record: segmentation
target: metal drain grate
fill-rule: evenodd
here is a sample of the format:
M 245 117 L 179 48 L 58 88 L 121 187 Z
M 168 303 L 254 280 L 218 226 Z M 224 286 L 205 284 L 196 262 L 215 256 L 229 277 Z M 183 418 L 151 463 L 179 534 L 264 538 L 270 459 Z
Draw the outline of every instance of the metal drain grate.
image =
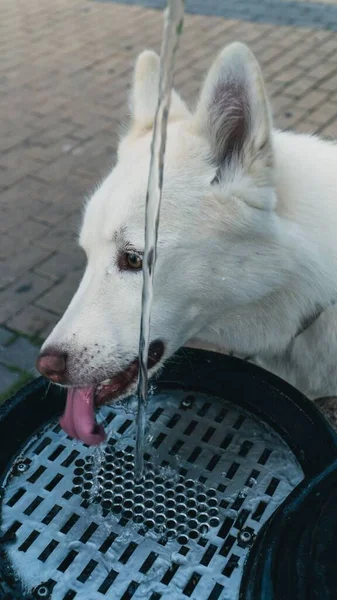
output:
M 13 464 L 5 481 L 2 503 L 2 534 L 10 563 L 17 576 L 37 598 L 49 597 L 53 600 L 166 600 L 182 600 L 188 598 L 198 600 L 237 599 L 245 557 L 260 528 L 303 477 L 302 470 L 284 441 L 270 428 L 235 406 L 215 397 L 174 390 L 153 395 L 148 407 L 149 425 L 145 475 L 141 481 L 134 481 L 134 415 L 129 404 L 104 408 L 101 412 L 108 430 L 108 441 L 103 448 L 93 449 L 69 439 L 54 422 L 28 443 Z
M 145 534 L 150 530 L 161 536 L 160 543 L 165 543 L 170 539 L 176 538 L 179 544 L 186 545 L 189 539 L 196 539 L 219 525 L 219 509 L 216 489 L 208 488 L 192 479 L 187 479 L 168 468 L 155 469 L 153 463 L 145 461 L 144 476 L 138 481 L 134 481 L 134 456 L 132 447 L 115 451 L 111 448 L 111 439 L 108 447 L 104 449 L 99 471 L 92 456 L 76 460 L 72 492 L 81 495 L 83 499 L 101 504 L 104 517 L 112 511 L 116 515 L 120 515 L 124 522 L 143 523 L 141 533 Z

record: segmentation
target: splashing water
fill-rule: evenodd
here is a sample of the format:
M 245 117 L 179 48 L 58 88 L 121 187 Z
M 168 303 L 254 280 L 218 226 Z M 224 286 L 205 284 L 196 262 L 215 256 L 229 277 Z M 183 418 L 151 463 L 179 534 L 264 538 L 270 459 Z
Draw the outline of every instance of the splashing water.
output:
M 143 279 L 142 305 L 139 350 L 138 405 L 136 439 L 136 457 L 135 466 L 136 476 L 141 477 L 143 470 L 143 453 L 145 433 L 145 411 L 148 394 L 148 377 L 147 364 L 150 340 L 150 324 L 153 293 L 153 277 L 155 268 L 160 206 L 162 193 L 164 162 L 166 142 L 166 134 L 173 78 L 175 56 L 183 26 L 184 6 L 184 0 L 168 0 L 168 5 L 165 11 L 164 30 L 160 61 L 159 92 L 158 103 L 154 123 L 151 151 L 151 158 L 146 199 L 145 230 L 145 245 L 143 261 Z

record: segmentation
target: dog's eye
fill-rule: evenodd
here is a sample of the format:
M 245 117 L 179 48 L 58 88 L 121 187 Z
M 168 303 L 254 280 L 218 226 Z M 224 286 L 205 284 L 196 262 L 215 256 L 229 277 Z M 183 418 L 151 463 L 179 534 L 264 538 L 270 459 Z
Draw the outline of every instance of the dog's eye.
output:
M 120 271 L 125 271 L 129 270 L 138 271 L 142 270 L 142 266 L 143 262 L 142 258 L 142 254 L 130 249 L 126 251 L 120 253 L 117 260 L 117 264 Z
M 129 268 L 133 270 L 138 270 L 142 269 L 142 259 L 138 254 L 134 253 L 127 253 L 127 262 L 128 268 Z

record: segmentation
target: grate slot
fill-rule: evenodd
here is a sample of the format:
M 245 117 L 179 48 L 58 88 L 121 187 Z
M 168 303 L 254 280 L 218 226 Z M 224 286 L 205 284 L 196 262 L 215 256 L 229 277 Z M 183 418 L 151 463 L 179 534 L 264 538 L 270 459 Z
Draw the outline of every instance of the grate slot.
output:
M 235 522 L 234 527 L 235 527 L 240 530 L 243 526 L 247 519 L 250 513 L 251 512 L 247 509 L 242 509 L 239 514 L 238 517 Z
M 152 444 L 155 449 L 158 449 L 167 436 L 166 434 L 161 432 L 154 441 L 153 444 Z
M 273 496 L 280 482 L 281 481 L 277 478 L 273 477 L 268 486 L 265 492 L 267 495 L 272 496 Z
M 30 516 L 34 511 L 42 502 L 43 500 L 44 499 L 39 496 L 37 496 L 25 510 L 24 513 L 25 514 L 28 516 Z
M 35 483 L 41 476 L 46 470 L 46 467 L 41 465 L 42 466 L 39 466 L 37 470 L 28 478 L 28 482 L 31 483 Z
M 150 417 L 149 420 L 152 422 L 156 422 L 163 412 L 164 409 L 160 407 L 158 407 Z
M 109 535 L 100 547 L 99 550 L 102 554 L 105 554 L 109 549 L 118 536 L 117 535 L 116 533 L 112 532 Z
M 61 463 L 61 467 L 62 466 L 66 468 L 70 466 L 74 461 L 80 453 L 76 450 L 72 450 L 68 457 Z
M 63 478 L 63 475 L 58 473 L 45 487 L 44 489 L 47 491 L 53 491 L 58 484 Z
M 159 556 L 158 554 L 154 552 L 150 552 L 150 553 L 142 565 L 139 570 L 142 574 L 146 574 L 151 568 L 158 557 Z
M 268 505 L 265 501 L 260 501 L 254 513 L 251 517 L 253 520 L 258 521 L 260 520 Z
M 211 472 L 214 470 L 221 458 L 221 456 L 219 455 L 214 455 L 207 465 L 206 468 L 207 470 Z
M 246 440 L 241 445 L 239 450 L 238 455 L 242 457 L 246 457 L 253 446 L 254 445 L 253 442 Z
M 15 540 L 15 537 L 16 533 L 22 525 L 22 523 L 18 521 L 14 521 L 14 522 L 9 528 L 0 538 L 0 543 L 3 542 L 10 542 Z
M 212 544 L 211 543 L 202 557 L 200 561 L 200 564 L 204 566 L 208 566 L 216 552 L 217 552 L 218 548 L 216 545 Z
M 197 413 L 198 416 L 204 417 L 207 413 L 210 407 L 211 407 L 211 403 L 209 402 L 204 402 L 203 404 Z
M 98 562 L 92 559 L 91 559 L 82 572 L 77 578 L 78 582 L 85 583 L 90 577 L 97 566 Z
M 119 560 L 122 564 L 126 564 L 138 546 L 138 544 L 134 542 L 130 542 L 125 550 L 120 557 Z
M 154 592 L 151 596 L 149 600 L 160 600 L 162 597 L 162 595 L 157 592 Z
M 62 445 L 58 445 L 56 449 L 48 456 L 48 460 L 49 460 L 52 462 L 54 462 L 60 455 L 64 450 L 65 448 L 65 446 L 61 444 Z
M 216 583 L 213 588 L 210 594 L 207 599 L 208 600 L 218 600 L 220 597 L 224 588 L 225 587 L 218 583 Z
M 228 556 L 229 553 L 236 541 L 236 538 L 232 535 L 228 535 L 226 539 L 219 552 L 219 555 L 222 556 Z
M 107 576 L 101 585 L 98 590 L 101 594 L 106 594 L 106 593 L 114 582 L 119 573 L 116 571 L 112 569 Z
M 225 539 L 234 523 L 234 519 L 230 518 L 231 517 L 226 517 L 217 535 L 221 538 L 224 539 Z
M 41 533 L 36 530 L 33 530 L 23 543 L 20 545 L 19 550 L 19 551 L 26 552 L 35 541 Z
M 185 434 L 183 435 L 189 436 L 194 430 L 198 424 L 200 422 L 193 420 L 192 420 L 183 432 Z
M 239 492 L 239 493 L 231 507 L 232 509 L 233 510 L 238 511 L 244 503 L 246 499 L 247 495 L 245 493 Z
M 62 600 L 72 600 L 76 597 L 77 593 L 73 590 L 69 590 L 63 598 Z
M 228 412 L 229 411 L 225 408 L 221 408 L 221 409 L 217 415 L 216 414 L 215 421 L 217 423 L 222 423 L 226 416 L 227 416 Z
M 175 563 L 172 562 L 170 566 L 165 573 L 162 578 L 161 581 L 164 585 L 168 585 L 171 581 L 178 570 L 179 568 L 179 564 Z
M 236 420 L 234 424 L 233 423 L 233 428 L 237 430 L 240 430 L 242 426 L 246 419 L 246 417 L 242 415 L 240 415 Z
M 85 543 L 91 538 L 94 533 L 98 528 L 98 525 L 94 522 L 89 525 L 89 526 L 82 535 L 80 539 L 80 542 Z
M 216 431 L 217 430 L 213 427 L 208 427 L 208 428 L 204 434 L 202 438 L 202 441 L 206 443 L 209 442 L 209 441 L 213 435 Z
M 202 576 L 198 573 L 194 571 L 190 579 L 185 587 L 183 591 L 183 594 L 189 597 L 191 596 L 199 582 Z
M 238 567 L 238 562 L 239 564 L 240 557 L 234 554 L 232 554 L 229 559 L 225 567 L 222 572 L 226 577 L 230 577 L 235 569 Z
M 47 437 L 46 436 L 34 450 L 34 454 L 39 455 L 47 446 L 51 444 L 52 441 L 51 438 Z
M 22 498 L 25 493 L 25 488 L 20 488 L 10 499 L 7 503 L 8 506 L 12 507 Z
M 80 518 L 78 514 L 73 513 L 70 517 L 65 523 L 60 530 L 61 533 L 65 534 L 69 533 L 69 532 L 76 523 Z
M 252 488 L 260 474 L 260 471 L 253 469 L 250 474 L 245 483 L 245 486 Z
M 121 600 L 131 600 L 131 599 L 139 586 L 139 583 L 134 581 L 132 581 L 129 585 L 127 589 L 121 598 Z
M 270 457 L 273 451 L 267 448 L 265 449 L 264 449 L 258 461 L 258 464 L 265 465 Z
M 224 450 L 228 448 L 234 437 L 234 435 L 230 433 L 227 433 L 225 437 L 220 445 L 220 448 Z
M 170 450 L 169 449 L 169 454 L 172 455 L 176 455 L 180 451 L 184 444 L 184 441 L 182 440 L 177 440 Z
M 42 522 L 43 524 L 48 525 L 49 525 L 54 518 L 62 509 L 62 507 L 58 505 L 54 505 L 52 508 L 43 519 Z
M 42 562 L 46 562 L 46 561 L 55 549 L 59 544 L 59 542 L 55 540 L 52 540 L 46 547 L 43 551 L 38 557 L 38 559 Z
M 171 419 L 169 421 L 166 426 L 167 428 L 172 429 L 174 428 L 176 424 L 180 421 L 181 417 L 181 415 L 177 413 L 175 413 Z
M 115 413 L 111 411 L 110 414 L 105 417 L 105 423 L 109 425 L 116 416 L 116 413 Z
M 200 455 L 202 451 L 202 448 L 197 446 L 194 449 L 190 455 L 187 459 L 188 462 L 193 463 L 197 460 Z
M 227 472 L 226 477 L 228 479 L 233 479 L 237 472 L 241 464 L 234 461 L 231 465 Z
M 129 428 L 133 421 L 129 419 L 126 419 L 122 425 L 121 425 L 117 431 L 120 434 L 124 434 L 128 428 Z
M 78 554 L 78 552 L 74 550 L 71 550 L 67 555 L 60 565 L 56 568 L 61 572 L 64 573 L 74 561 Z

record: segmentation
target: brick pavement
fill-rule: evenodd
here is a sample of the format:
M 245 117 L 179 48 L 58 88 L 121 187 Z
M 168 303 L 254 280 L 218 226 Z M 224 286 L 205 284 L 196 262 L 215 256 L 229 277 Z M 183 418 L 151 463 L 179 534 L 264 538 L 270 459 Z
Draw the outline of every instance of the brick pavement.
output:
M 37 0 L 33 2 L 0 0 L 1 15 L 0 32 L 0 324 L 0 400 L 33 375 L 32 367 L 39 343 L 44 339 L 62 313 L 75 289 L 83 268 L 84 259 L 76 244 L 76 232 L 80 219 L 82 201 L 113 165 L 119 125 L 127 116 L 126 99 L 134 58 L 145 47 L 160 48 L 162 20 L 161 11 L 145 8 L 130 0 L 122 3 L 81 0 Z M 181 41 L 175 83 L 187 101 L 193 100 L 207 69 L 218 50 L 233 39 L 248 43 L 261 63 L 271 99 L 276 123 L 279 127 L 320 133 L 326 136 L 337 137 L 337 36 L 337 0 L 327 3 L 277 0 L 249 1 L 250 10 L 245 12 L 247 0 L 227 4 L 225 18 L 217 15 L 223 0 L 188 0 L 184 34 Z M 161 0 L 144 0 L 143 4 L 160 5 Z M 241 6 L 239 15 L 232 8 Z

